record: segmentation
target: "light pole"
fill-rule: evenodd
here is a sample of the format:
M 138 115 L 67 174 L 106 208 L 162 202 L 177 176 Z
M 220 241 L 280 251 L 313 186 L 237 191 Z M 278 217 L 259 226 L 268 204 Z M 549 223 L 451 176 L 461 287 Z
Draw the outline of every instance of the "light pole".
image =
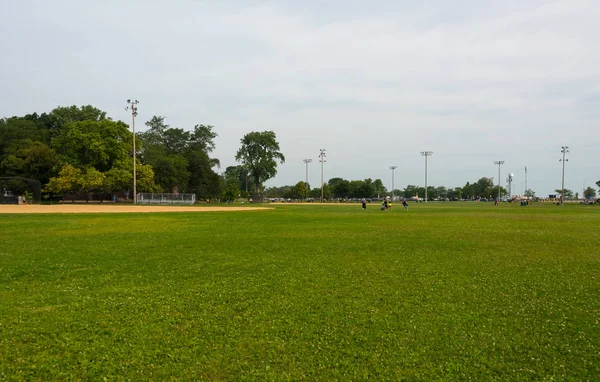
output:
M 389 166 L 389 168 L 392 172 L 392 185 L 391 196 L 391 200 L 394 201 L 394 173 L 398 166 L 394 166 L 396 165 L 392 166 Z
M 527 188 L 527 166 L 525 166 L 525 194 L 527 194 L 528 189 Z M 526 195 L 524 196 L 528 197 L 528 195 Z
M 303 159 L 304 164 L 305 162 L 306 170 L 306 177 L 305 186 L 307 194 L 308 196 L 308 164 L 312 162 L 312 159 Z
M 324 199 L 324 194 L 323 185 L 324 187 L 323 176 L 324 168 L 323 166 L 325 161 L 326 155 L 326 149 L 320 149 L 320 153 L 319 156 L 320 160 L 319 161 L 321 164 L 321 203 L 323 203 Z
M 138 112 L 137 113 L 139 101 L 137 100 L 132 101 L 131 99 L 128 99 L 127 102 L 129 106 L 126 107 L 126 111 L 127 110 L 131 109 L 132 117 L 132 122 L 133 144 L 133 203 L 137 205 L 137 199 L 136 178 L 136 154 L 135 131 L 135 117 L 137 116 Z
M 561 202 L 561 206 L 564 205 L 564 201 L 565 195 L 564 196 L 565 190 L 564 182 L 565 174 L 565 162 L 569 161 L 566 158 L 566 154 L 570 152 L 569 147 L 567 146 L 562 146 L 561 149 L 561 153 L 563 154 L 563 158 L 558 161 L 562 162 L 562 187 Z
M 500 171 L 501 165 L 505 163 L 505 161 L 494 161 L 494 165 L 498 165 L 498 182 L 499 180 L 498 187 L 498 191 L 497 200 L 498 202 L 500 201 L 500 197 L 501 179 L 501 169 Z
M 427 192 L 427 160 L 428 156 L 430 156 L 434 153 L 431 151 L 423 151 L 422 150 L 421 155 L 425 157 L 425 202 L 426 204 L 428 199 Z

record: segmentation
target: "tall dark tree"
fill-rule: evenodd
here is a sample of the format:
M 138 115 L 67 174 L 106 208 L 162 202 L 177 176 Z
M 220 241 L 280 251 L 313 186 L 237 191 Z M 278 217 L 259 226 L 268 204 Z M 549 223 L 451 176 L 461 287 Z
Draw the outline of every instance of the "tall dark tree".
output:
M 250 175 L 248 169 L 242 165 L 232 166 L 227 167 L 224 173 L 225 182 L 228 183 L 234 182 L 239 190 L 247 197 L 250 192 L 255 189 L 254 184 L 254 180 Z M 281 197 L 283 193 L 282 191 L 277 197 Z
M 245 135 L 241 140 L 242 145 L 236 155 L 236 160 L 244 165 L 248 170 L 250 175 L 254 181 L 254 193 L 258 195 L 263 182 L 275 176 L 277 172 L 277 161 L 281 164 L 285 162 L 285 157 L 280 151 L 279 143 L 277 142 L 275 133 L 272 131 L 265 131 L 263 132 L 252 132 Z
M 193 131 L 189 132 L 179 128 L 173 128 L 166 124 L 164 117 L 154 116 L 145 124 L 150 128 L 145 132 L 140 134 L 143 146 L 141 156 L 144 162 L 153 166 L 157 182 L 167 192 L 189 192 L 196 193 L 197 198 L 212 198 L 221 194 L 221 178 L 211 169 L 219 164 L 218 159 L 209 157 L 209 153 L 215 148 L 214 140 L 217 136 L 211 125 L 196 125 Z
M 345 198 L 349 197 L 350 193 L 350 182 L 342 178 L 337 177 L 329 179 L 327 183 L 329 186 L 333 197 L 338 198 Z

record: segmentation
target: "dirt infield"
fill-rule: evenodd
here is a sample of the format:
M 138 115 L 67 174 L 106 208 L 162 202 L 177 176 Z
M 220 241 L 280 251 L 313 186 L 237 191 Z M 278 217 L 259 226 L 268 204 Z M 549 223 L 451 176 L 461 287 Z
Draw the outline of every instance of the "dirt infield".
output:
M 174 212 L 203 212 L 226 211 L 242 211 L 263 210 L 272 209 L 265 207 L 208 207 L 162 206 L 118 205 L 0 205 L 0 214 L 50 214 L 73 213 L 141 213 Z

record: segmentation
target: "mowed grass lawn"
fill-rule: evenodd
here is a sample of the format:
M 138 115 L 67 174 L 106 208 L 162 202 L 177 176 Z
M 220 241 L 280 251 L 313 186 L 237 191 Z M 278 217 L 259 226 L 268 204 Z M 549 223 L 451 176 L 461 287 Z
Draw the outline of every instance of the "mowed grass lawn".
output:
M 592 206 L 503 205 L 457 203 L 412 205 L 406 214 L 398 203 L 391 212 L 382 212 L 372 203 L 364 213 L 358 205 L 321 206 L 280 206 L 268 211 L 145 214 L 29 215 L 0 215 L 0 379 L 144 379 L 275 380 L 440 379 L 599 379 L 600 371 L 600 208 Z

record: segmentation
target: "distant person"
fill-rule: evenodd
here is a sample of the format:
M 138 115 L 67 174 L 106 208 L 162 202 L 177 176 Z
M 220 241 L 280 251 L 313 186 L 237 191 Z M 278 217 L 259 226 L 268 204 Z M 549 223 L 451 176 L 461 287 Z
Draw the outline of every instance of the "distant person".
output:
M 404 199 L 402 203 L 403 207 L 405 211 L 408 211 L 408 204 L 406 199 Z
M 384 209 L 387 210 L 388 208 L 388 199 L 386 199 L 388 198 L 384 199 Z
M 362 209 L 366 211 L 367 204 L 366 199 L 363 198 L 362 201 Z
M 385 201 L 382 201 L 381 205 L 381 209 L 382 211 L 385 210 L 386 206 L 385 208 Z

